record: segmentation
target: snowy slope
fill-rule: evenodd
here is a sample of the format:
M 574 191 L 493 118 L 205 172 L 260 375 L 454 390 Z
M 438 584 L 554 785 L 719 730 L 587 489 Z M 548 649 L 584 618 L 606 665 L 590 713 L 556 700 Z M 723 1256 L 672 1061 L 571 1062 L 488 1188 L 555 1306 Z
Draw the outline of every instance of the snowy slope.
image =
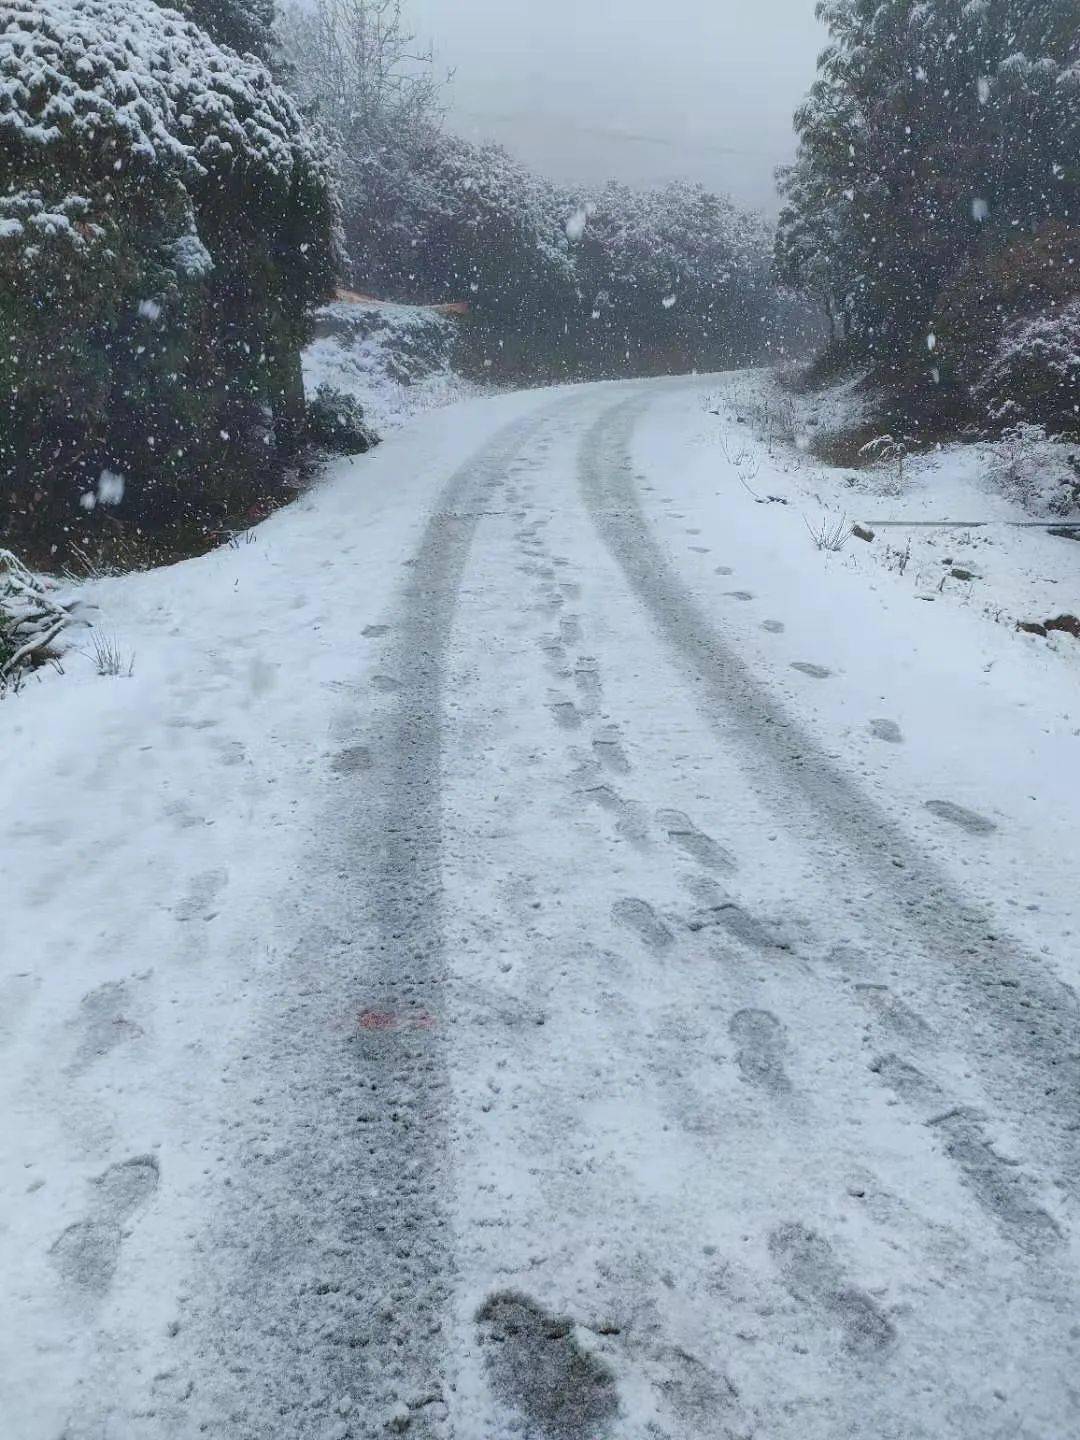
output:
M 1076 666 L 1067 645 L 1018 635 L 951 595 L 930 603 L 867 547 L 822 555 L 806 534 L 807 496 L 828 483 L 740 426 L 747 376 L 553 390 L 453 406 L 410 423 L 370 457 L 335 465 L 312 497 L 260 526 L 252 543 L 157 573 L 85 586 L 98 623 L 137 654 L 132 678 L 99 679 L 80 657 L 0 708 L 7 890 L 0 1073 L 5 1110 L 0 1245 L 10 1298 L 0 1360 L 10 1432 L 25 1440 L 186 1437 L 634 1437 L 1058 1439 L 1076 1420 L 1080 1034 L 1074 861 L 1080 800 Z
M 876 566 L 905 582 L 899 588 L 935 607 L 933 630 L 938 610 L 968 609 L 1011 629 L 1064 615 L 1080 615 L 1080 549 L 1074 536 L 1080 535 L 1080 458 L 1066 441 L 1049 441 L 1033 426 L 999 442 L 967 442 L 849 470 L 816 463 L 810 451 L 812 442 L 867 421 L 866 400 L 849 383 L 805 396 L 791 396 L 764 372 L 744 375 L 733 383 L 734 414 L 714 415 L 702 439 L 741 462 L 736 467 L 757 495 L 792 506 L 810 529 L 858 524 L 873 531 L 872 543 L 850 540 L 835 565 L 865 570 Z M 1015 641 L 1039 654 L 1052 651 L 1068 666 L 1080 664 L 1080 648 L 1066 632 L 1051 633 L 1035 645 L 1025 633 Z M 756 442 L 740 460 L 748 433 Z
M 364 407 L 365 415 L 380 433 L 396 427 L 419 412 L 464 399 L 475 393 L 475 387 L 455 373 L 453 364 L 459 321 L 451 320 L 428 308 L 382 303 L 339 301 L 317 312 L 315 338 L 304 354 L 305 385 L 310 394 L 324 384 L 354 395 Z

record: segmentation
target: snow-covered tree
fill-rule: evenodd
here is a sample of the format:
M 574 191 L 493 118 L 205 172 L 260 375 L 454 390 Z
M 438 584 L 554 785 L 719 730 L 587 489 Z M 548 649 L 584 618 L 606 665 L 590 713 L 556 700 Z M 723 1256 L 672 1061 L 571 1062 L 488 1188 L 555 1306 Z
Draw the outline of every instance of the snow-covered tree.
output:
M 759 359 L 768 345 L 775 290 L 769 273 L 771 236 L 761 220 L 738 212 L 731 201 L 694 184 L 679 182 L 648 192 L 612 184 L 579 201 L 580 234 L 575 253 L 579 280 L 589 304 L 583 327 L 583 345 L 602 359 L 604 372 L 701 369 Z
M 338 259 L 336 201 L 321 149 L 291 100 L 257 62 L 220 48 L 191 23 L 147 0 L 0 0 L 0 496 L 13 516 L 55 499 L 95 504 L 103 469 L 126 476 L 125 508 L 172 505 L 241 468 L 245 441 L 262 428 L 261 406 L 272 406 L 278 441 L 289 445 L 304 417 L 299 351 L 306 338 L 309 308 L 330 293 Z
M 290 71 L 290 83 L 305 110 L 318 116 L 334 138 L 353 282 L 365 290 L 394 290 L 415 236 L 418 218 L 432 208 L 429 187 L 430 154 L 441 129 L 440 91 L 430 55 L 421 52 L 407 24 L 401 0 L 314 0 L 314 5 L 292 6 L 281 18 L 282 51 Z
M 277 47 L 275 33 L 276 0 L 157 0 L 165 7 L 178 11 L 194 23 L 220 45 L 229 47 L 240 54 L 252 54 L 268 65 L 273 60 Z
M 931 372 L 946 383 L 964 370 L 964 360 L 938 329 L 950 289 L 973 262 L 982 263 L 1017 237 L 1076 227 L 1080 189 L 1080 0 L 826 0 L 817 7 L 832 40 L 820 59 L 818 78 L 796 119 L 801 151 L 782 183 L 786 203 L 777 244 L 780 273 L 819 297 L 836 325 L 846 327 L 881 367 L 902 374 Z
M 528 170 L 498 145 L 474 145 L 445 130 L 439 85 L 429 54 L 418 49 L 399 0 L 316 0 L 313 7 L 287 12 L 282 37 L 298 96 L 333 128 L 342 183 L 352 283 L 359 291 L 419 302 L 468 300 L 473 314 L 467 338 L 486 367 L 533 376 L 634 373 L 757 358 L 765 352 L 775 315 L 777 291 L 769 275 L 771 240 L 759 222 L 738 214 L 729 201 L 687 184 L 644 193 L 613 185 L 585 196 L 568 193 Z

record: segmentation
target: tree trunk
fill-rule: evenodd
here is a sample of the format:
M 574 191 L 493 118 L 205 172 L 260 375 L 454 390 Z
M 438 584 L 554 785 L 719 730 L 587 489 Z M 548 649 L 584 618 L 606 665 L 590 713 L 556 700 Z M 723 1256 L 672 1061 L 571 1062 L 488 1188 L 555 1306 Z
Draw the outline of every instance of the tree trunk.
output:
M 301 357 L 298 349 L 286 343 L 275 341 L 268 348 L 270 395 L 277 449 L 284 454 L 293 454 L 298 447 L 304 431 L 306 412 Z

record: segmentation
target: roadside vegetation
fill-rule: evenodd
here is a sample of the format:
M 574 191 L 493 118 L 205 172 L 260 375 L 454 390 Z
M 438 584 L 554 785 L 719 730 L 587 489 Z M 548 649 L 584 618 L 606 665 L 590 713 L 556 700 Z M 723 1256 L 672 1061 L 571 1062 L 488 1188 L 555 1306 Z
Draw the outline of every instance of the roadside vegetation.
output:
M 34 0 L 0 0 L 0 537 L 37 568 L 147 566 L 198 552 L 295 496 L 322 451 L 365 450 L 378 438 L 355 399 L 326 390 L 306 396 L 301 355 L 313 337 L 316 314 L 343 289 L 407 304 L 461 305 L 454 366 L 483 383 L 509 385 L 756 364 L 804 341 L 807 304 L 775 284 L 770 226 L 699 186 L 682 183 L 644 194 L 614 184 L 574 193 L 532 173 L 496 145 L 475 146 L 452 133 L 444 116 L 444 81 L 417 48 L 401 0 L 324 0 L 288 9 L 266 0 Z
M 881 429 L 916 448 L 961 434 L 1080 438 L 1080 4 L 1075 0 L 1048 0 L 1035 6 L 1015 0 L 946 0 L 930 5 L 909 0 L 828 0 L 817 7 L 831 34 L 813 87 L 795 119 L 800 145 L 796 162 L 779 177 L 785 203 L 775 247 L 778 277 L 817 304 L 828 326 L 829 342 L 802 382 L 811 386 L 858 368 L 879 400 Z
M 318 116 L 330 133 L 340 180 L 350 284 L 360 292 L 412 303 L 468 302 L 471 320 L 463 329 L 462 364 L 495 380 L 538 382 L 718 369 L 766 362 L 804 340 L 809 307 L 778 286 L 772 268 L 773 227 L 699 185 L 680 182 L 645 192 L 613 183 L 577 192 L 533 173 L 497 145 L 474 145 L 451 132 L 443 117 L 443 86 L 430 56 L 420 53 L 399 0 L 316 0 L 312 6 L 289 10 L 282 27 L 285 64 L 306 112 Z

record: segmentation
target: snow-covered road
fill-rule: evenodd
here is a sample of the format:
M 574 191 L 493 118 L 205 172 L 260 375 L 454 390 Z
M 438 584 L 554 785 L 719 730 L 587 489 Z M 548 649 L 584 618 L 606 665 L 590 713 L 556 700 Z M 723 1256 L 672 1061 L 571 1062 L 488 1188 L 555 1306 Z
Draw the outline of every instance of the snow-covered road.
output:
M 137 652 L 132 678 L 101 679 L 83 662 L 0 707 L 4 802 L 0 1072 L 5 1110 L 0 1243 L 7 1295 L 0 1348 L 4 1440 L 363 1440 L 397 1432 L 432 1440 L 744 1440 L 1066 1440 L 1080 1429 L 1080 969 L 1076 867 L 1080 826 L 1080 718 L 1074 666 L 968 611 L 927 604 L 862 555 L 823 556 L 808 540 L 799 496 L 754 439 L 756 504 L 701 402 L 711 391 L 734 428 L 732 378 L 552 390 L 463 404 L 414 422 L 371 457 L 338 465 L 308 501 L 261 526 L 255 541 L 167 571 L 87 586 L 95 621 Z

